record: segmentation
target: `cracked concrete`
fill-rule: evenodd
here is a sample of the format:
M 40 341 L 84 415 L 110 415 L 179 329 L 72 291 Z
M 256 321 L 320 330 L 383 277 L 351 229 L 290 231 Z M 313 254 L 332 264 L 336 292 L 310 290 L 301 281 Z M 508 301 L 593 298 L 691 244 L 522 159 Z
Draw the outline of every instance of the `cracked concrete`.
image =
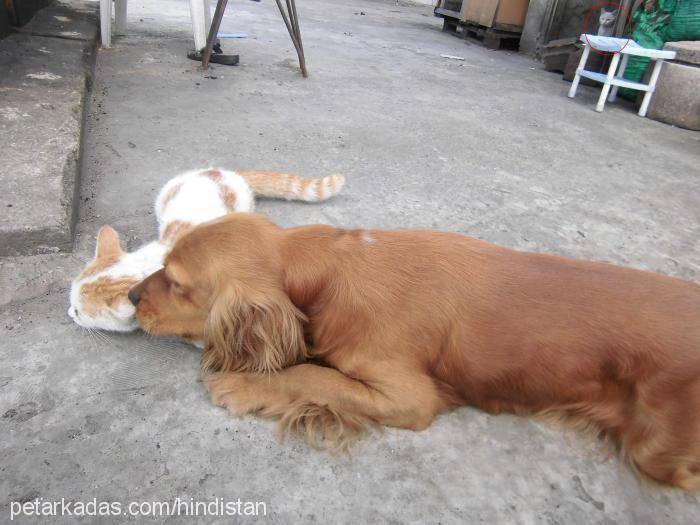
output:
M 602 115 L 593 111 L 597 90 L 583 86 L 575 100 L 566 99 L 567 84 L 526 57 L 514 53 L 490 51 L 443 34 L 430 8 L 375 1 L 305 0 L 298 7 L 311 78 L 301 79 L 293 49 L 273 2 L 232 4 L 221 30 L 247 32 L 250 38 L 224 42 L 224 48 L 241 55 L 240 67 L 215 66 L 206 74 L 184 58 L 190 41 L 188 3 L 172 0 L 130 1 L 129 34 L 98 54 L 87 124 L 80 217 L 74 254 L 0 259 L 0 294 L 4 306 L 0 315 L 0 513 L 6 517 L 10 501 L 36 498 L 110 501 L 239 498 L 267 501 L 268 519 L 278 523 L 522 523 L 571 524 L 696 523 L 699 509 L 698 494 L 639 484 L 625 465 L 605 458 L 596 443 L 528 418 L 489 415 L 466 408 L 441 416 L 430 429 L 420 433 L 391 429 L 357 444 L 350 457 L 315 452 L 297 440 L 277 443 L 272 423 L 253 417 L 233 418 L 210 404 L 196 377 L 198 351 L 180 343 L 133 334 L 86 334 L 66 317 L 68 280 L 92 252 L 96 230 L 105 222 L 118 228 L 130 249 L 153 238 L 157 229 L 149 207 L 159 187 L 171 176 L 185 169 L 210 165 L 280 169 L 310 176 L 344 173 L 349 181 L 342 195 L 319 206 L 266 200 L 257 208 L 284 226 L 321 221 L 341 226 L 430 227 L 458 231 L 515 248 L 614 262 L 697 281 L 700 268 L 700 135 L 639 117 L 623 103 L 608 106 Z M 440 53 L 464 56 L 464 63 L 441 58 Z M 171 517 L 167 523 L 190 523 L 185 517 Z

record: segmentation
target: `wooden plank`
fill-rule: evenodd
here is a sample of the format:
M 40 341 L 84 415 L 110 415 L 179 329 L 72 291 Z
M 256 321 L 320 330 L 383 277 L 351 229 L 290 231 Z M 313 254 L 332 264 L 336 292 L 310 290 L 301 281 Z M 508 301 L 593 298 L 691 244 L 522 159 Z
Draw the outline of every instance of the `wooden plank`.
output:
M 521 33 L 509 32 L 495 29 L 472 23 L 461 23 L 464 38 L 473 38 L 480 42 L 485 46 L 491 49 L 501 49 L 503 42 L 514 42 L 519 43 Z
M 513 33 L 522 34 L 523 26 L 514 25 L 497 22 L 494 22 L 492 28 Z
M 449 10 L 444 8 L 435 8 L 434 13 L 437 15 L 458 19 L 460 18 L 460 13 L 456 11 Z
M 494 21 L 499 2 L 499 0 L 469 0 L 466 2 L 467 6 L 465 11 L 463 8 L 464 16 L 463 22 L 473 22 L 486 27 L 491 27 Z

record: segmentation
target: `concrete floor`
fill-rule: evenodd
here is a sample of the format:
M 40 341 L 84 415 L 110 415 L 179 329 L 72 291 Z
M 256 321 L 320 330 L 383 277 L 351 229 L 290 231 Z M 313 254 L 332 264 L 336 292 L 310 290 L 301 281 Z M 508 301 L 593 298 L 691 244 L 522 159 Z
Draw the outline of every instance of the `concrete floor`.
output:
M 530 419 L 489 415 L 465 408 L 440 417 L 430 429 L 420 433 L 392 429 L 358 444 L 349 458 L 313 451 L 297 440 L 277 443 L 272 423 L 253 417 L 238 419 L 211 405 L 196 377 L 198 351 L 176 342 L 147 338 L 144 334 L 88 336 L 67 318 L 67 282 L 91 253 L 97 228 L 105 222 L 119 229 L 131 249 L 155 237 L 155 223 L 149 207 L 157 189 L 172 175 L 189 168 L 212 165 L 286 170 L 311 177 L 343 172 L 349 181 L 342 196 L 317 206 L 264 200 L 258 209 L 283 225 L 317 222 L 366 227 L 431 227 L 458 231 L 515 248 L 614 262 L 698 281 L 700 273 L 700 135 L 638 117 L 629 105 L 610 105 L 602 115 L 593 111 L 597 90 L 583 86 L 576 100 L 566 98 L 567 84 L 526 57 L 511 52 L 491 51 L 444 34 L 430 8 L 375 1 L 306 0 L 298 5 L 311 78 L 300 78 L 293 49 L 273 2 L 234 2 L 221 30 L 248 32 L 249 38 L 223 44 L 241 55 L 240 67 L 215 66 L 206 75 L 184 57 L 190 43 L 187 1 L 129 1 L 130 34 L 98 54 L 86 137 L 79 233 L 74 254 L 4 259 L 0 263 L 0 290 L 4 306 L 0 315 L 0 512 L 6 517 L 11 500 L 54 499 L 123 501 L 246 499 L 266 501 L 269 518 L 278 523 L 697 523 L 699 495 L 640 484 L 618 460 L 605 461 L 596 444 Z M 464 56 L 463 62 L 440 58 L 441 53 Z M 167 523 L 189 523 L 193 520 L 174 516 Z

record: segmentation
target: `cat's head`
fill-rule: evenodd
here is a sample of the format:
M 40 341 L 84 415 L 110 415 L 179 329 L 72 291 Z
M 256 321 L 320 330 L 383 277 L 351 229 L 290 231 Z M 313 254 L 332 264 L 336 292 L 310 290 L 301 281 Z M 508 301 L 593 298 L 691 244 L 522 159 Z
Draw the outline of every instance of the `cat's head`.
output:
M 605 9 L 601 9 L 599 20 L 599 24 L 604 27 L 611 26 L 615 21 L 617 17 L 617 13 L 614 11 L 606 11 Z
M 70 307 L 67 314 L 79 325 L 87 328 L 126 332 L 136 329 L 135 309 L 128 298 L 128 291 L 144 277 L 138 268 L 132 268 L 127 254 L 121 249 L 118 232 L 108 226 L 103 226 L 98 233 L 94 259 L 85 267 L 72 283 L 70 293 Z

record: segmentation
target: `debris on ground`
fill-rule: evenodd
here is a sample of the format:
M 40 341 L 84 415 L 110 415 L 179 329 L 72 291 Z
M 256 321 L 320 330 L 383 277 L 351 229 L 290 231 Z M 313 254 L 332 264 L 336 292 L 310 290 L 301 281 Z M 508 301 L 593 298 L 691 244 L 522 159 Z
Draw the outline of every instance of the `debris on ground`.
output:
M 445 54 L 441 54 L 440 56 L 444 58 L 453 59 L 462 61 L 466 59 L 463 57 L 453 55 Z

